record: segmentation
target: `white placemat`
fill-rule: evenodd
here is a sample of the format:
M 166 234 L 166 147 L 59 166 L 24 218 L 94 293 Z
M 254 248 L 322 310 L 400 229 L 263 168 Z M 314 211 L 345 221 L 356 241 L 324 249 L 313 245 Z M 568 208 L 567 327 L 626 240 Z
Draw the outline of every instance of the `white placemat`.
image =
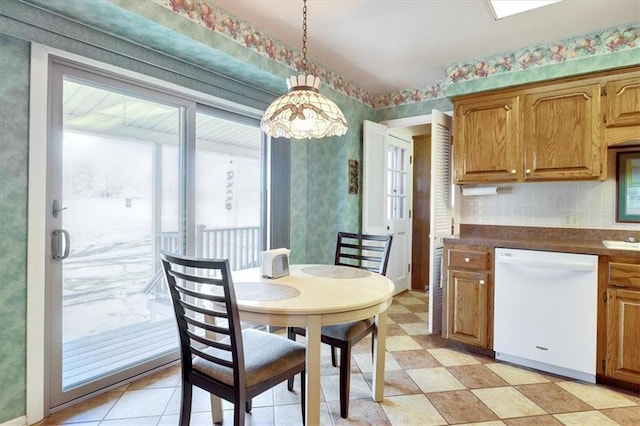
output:
M 348 279 L 363 278 L 369 276 L 372 272 L 354 267 L 350 267 L 334 265 L 313 265 L 302 268 L 302 272 L 319 277 L 343 279 Z
M 235 282 L 234 287 L 237 299 L 261 301 L 269 301 L 290 299 L 298 296 L 300 293 L 298 289 L 282 284 L 258 282 Z

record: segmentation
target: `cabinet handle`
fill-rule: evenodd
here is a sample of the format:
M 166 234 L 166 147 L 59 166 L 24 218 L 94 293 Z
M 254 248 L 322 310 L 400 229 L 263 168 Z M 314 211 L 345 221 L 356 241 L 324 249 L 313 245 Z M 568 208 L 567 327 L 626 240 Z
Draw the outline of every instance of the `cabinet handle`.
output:
M 479 284 L 482 285 L 486 284 L 485 283 L 485 280 L 479 280 Z
M 511 174 L 516 174 L 516 169 L 512 169 L 511 172 Z
M 504 109 L 505 111 L 509 111 L 512 109 L 508 106 L 510 105 L 504 105 Z
M 470 262 L 470 258 L 466 257 L 465 259 L 464 257 L 464 261 L 467 263 L 468 263 Z
M 526 169 L 525 172 L 526 174 L 530 174 L 531 173 L 531 169 Z

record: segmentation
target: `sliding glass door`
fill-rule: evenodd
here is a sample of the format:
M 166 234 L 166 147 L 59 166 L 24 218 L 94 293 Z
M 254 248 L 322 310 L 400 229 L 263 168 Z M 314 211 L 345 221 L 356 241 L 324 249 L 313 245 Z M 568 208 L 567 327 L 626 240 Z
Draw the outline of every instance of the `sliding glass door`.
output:
M 263 249 L 261 225 L 261 193 L 262 139 L 257 120 L 221 111 L 162 91 L 65 65 L 55 64 L 51 66 L 50 140 L 48 166 L 48 225 L 50 245 L 48 296 L 50 338 L 49 353 L 49 407 L 53 408 L 178 359 L 178 342 L 173 315 L 157 255 L 159 250 L 227 258 L 238 269 L 256 266 L 259 251 Z

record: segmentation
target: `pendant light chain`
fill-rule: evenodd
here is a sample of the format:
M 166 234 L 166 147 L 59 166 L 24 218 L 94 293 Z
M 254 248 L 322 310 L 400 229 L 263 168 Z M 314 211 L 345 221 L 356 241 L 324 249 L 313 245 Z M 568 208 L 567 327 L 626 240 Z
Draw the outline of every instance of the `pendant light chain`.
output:
M 303 39 L 302 52 L 303 56 L 302 61 L 304 73 L 307 74 L 308 71 L 307 66 L 307 61 L 306 56 L 307 52 L 307 48 L 306 44 L 307 40 L 307 0 L 303 0 L 303 23 L 302 27 L 303 31 Z

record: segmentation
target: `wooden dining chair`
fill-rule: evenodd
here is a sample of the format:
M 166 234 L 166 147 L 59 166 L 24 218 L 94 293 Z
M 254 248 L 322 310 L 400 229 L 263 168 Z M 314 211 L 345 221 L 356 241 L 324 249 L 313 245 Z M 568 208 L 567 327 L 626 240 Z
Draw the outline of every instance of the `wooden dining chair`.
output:
M 180 426 L 189 426 L 191 414 L 192 390 L 194 385 L 234 404 L 234 425 L 244 425 L 245 412 L 250 412 L 252 398 L 301 372 L 302 393 L 302 417 L 304 422 L 305 404 L 305 346 L 281 336 L 253 329 L 242 330 L 228 260 L 212 260 L 200 259 L 161 252 L 160 256 L 171 297 L 179 331 L 182 367 L 182 395 L 180 413 Z
M 382 275 L 386 275 L 392 240 L 392 235 L 373 235 L 339 232 L 337 239 L 334 264 L 365 269 Z M 336 368 L 336 349 L 340 349 L 340 370 L 339 374 L 340 386 L 340 414 L 343 419 L 348 417 L 350 382 L 351 348 L 374 330 L 375 325 L 373 317 L 363 320 L 334 325 L 322 326 L 321 341 L 331 346 L 332 364 Z M 296 335 L 306 335 L 306 329 L 298 327 L 287 328 L 288 337 L 294 341 Z M 293 381 L 291 378 L 288 383 L 289 390 L 293 389 Z

